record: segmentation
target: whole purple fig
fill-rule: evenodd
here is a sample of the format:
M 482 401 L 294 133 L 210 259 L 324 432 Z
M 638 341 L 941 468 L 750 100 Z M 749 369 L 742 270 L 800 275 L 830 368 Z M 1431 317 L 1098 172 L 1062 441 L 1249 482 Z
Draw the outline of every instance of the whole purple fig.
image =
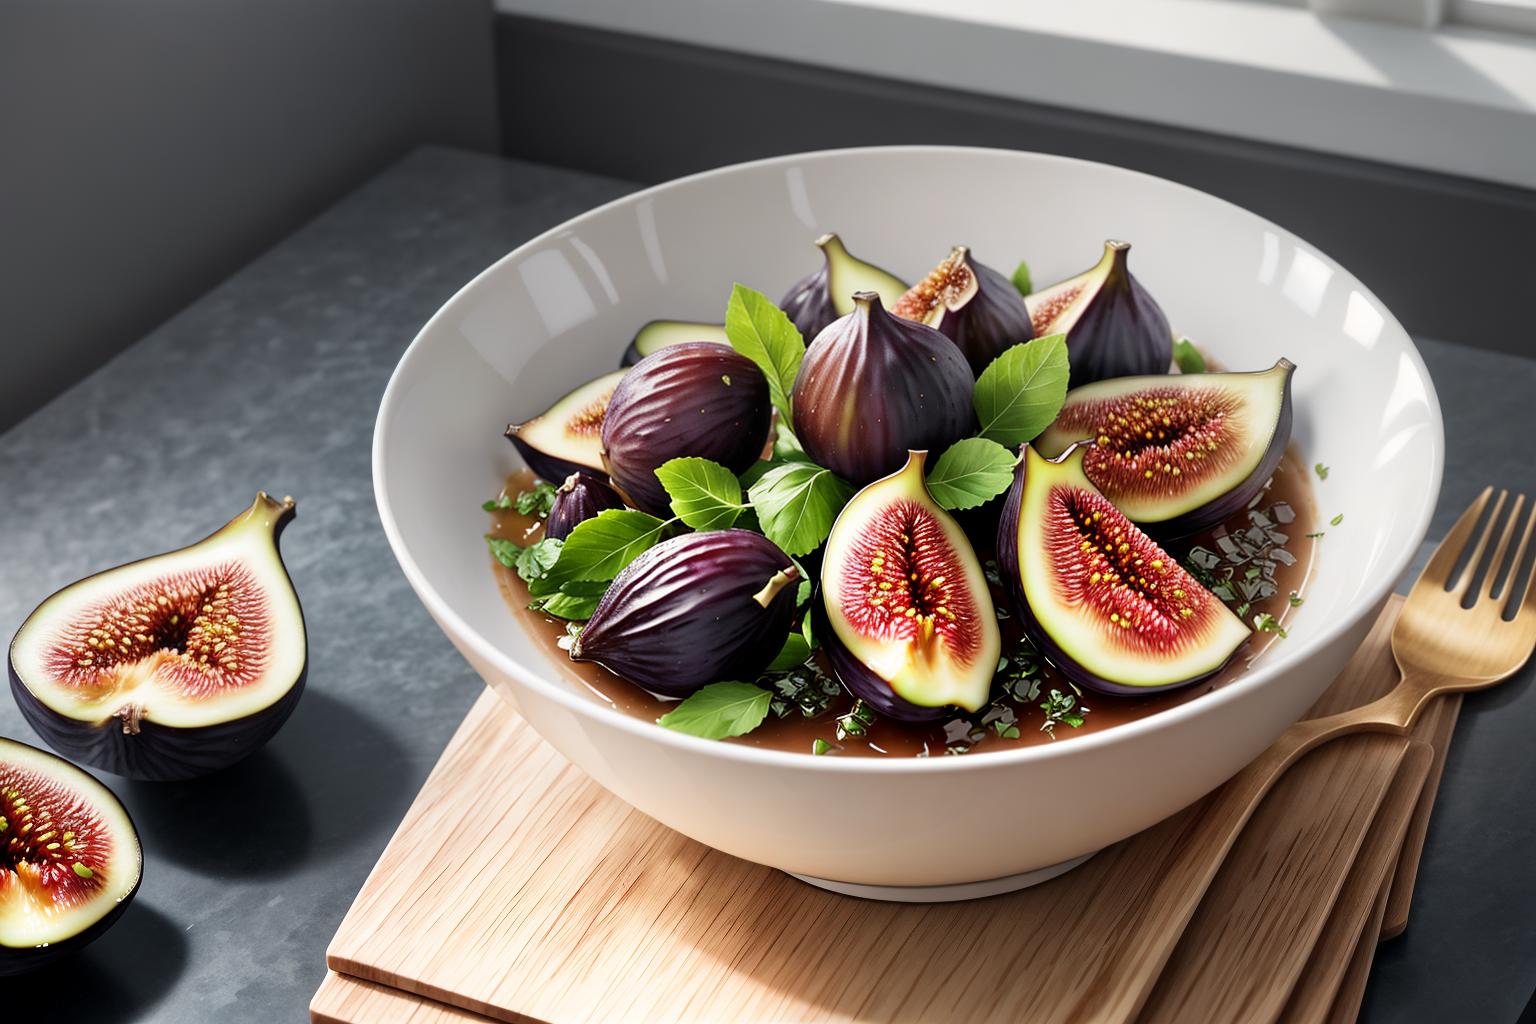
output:
M 906 463 L 909 450 L 941 451 L 971 431 L 974 417 L 972 399 L 974 376 L 959 348 L 936 329 L 889 315 L 873 291 L 856 294 L 854 311 L 829 325 L 809 346 L 793 387 L 792 406 L 794 431 L 812 460 L 859 486 L 895 472 Z
M 605 510 L 625 508 L 624 502 L 618 493 L 601 480 L 584 471 L 570 474 L 558 489 L 552 506 L 545 523 L 545 538 L 564 540 L 579 523 L 595 517 Z
M 767 380 L 753 362 L 726 346 L 708 342 L 692 342 L 668 346 L 641 360 L 623 376 L 608 403 L 601 429 L 602 459 L 612 482 L 635 507 L 655 515 L 670 516 L 669 498 L 654 470 L 674 457 L 708 458 L 739 474 L 759 458 L 770 430 L 772 408 Z
M 656 693 L 683 697 L 710 683 L 730 679 L 751 681 L 770 663 L 782 645 L 793 615 L 799 572 L 792 561 L 764 536 L 740 528 L 689 534 L 667 540 L 642 553 L 617 575 L 569 650 L 572 661 L 595 661 L 617 674 Z
M 1070 386 L 1074 388 L 1104 379 L 1167 373 L 1172 360 L 1173 340 L 1168 320 L 1158 304 L 1128 269 L 1129 242 L 1107 241 L 1101 261 L 1086 271 L 1025 298 L 1036 336 L 1065 333 L 1070 365 Z

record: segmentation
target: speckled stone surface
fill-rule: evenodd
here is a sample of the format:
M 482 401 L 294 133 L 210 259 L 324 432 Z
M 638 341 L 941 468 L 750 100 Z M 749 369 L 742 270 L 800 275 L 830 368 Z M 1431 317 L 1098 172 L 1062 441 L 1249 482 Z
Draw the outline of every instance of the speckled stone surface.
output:
M 297 496 L 300 514 L 284 535 L 285 554 L 309 618 L 310 686 L 291 721 L 267 749 L 224 774 L 170 787 L 103 778 L 122 797 L 142 830 L 147 859 L 144 888 L 123 921 L 85 953 L 39 976 L 0 982 L 0 1003 L 19 1020 L 268 1022 L 301 1020 L 324 971 L 324 949 L 356 891 L 481 685 L 413 598 L 388 549 L 374 511 L 368 459 L 374 413 L 389 373 L 416 330 L 465 280 L 524 239 L 632 187 L 583 174 L 431 148 L 400 162 L 0 439 L 0 627 L 8 637 L 39 599 L 84 574 L 200 538 L 243 507 L 258 488 Z M 1514 1019 L 1536 983 L 1536 802 L 1536 701 L 1529 672 L 1498 690 L 1468 700 L 1444 783 L 1409 933 L 1381 950 L 1364 1019 L 1383 1022 Z M 1484 482 L 1498 481 L 1536 493 L 1536 467 L 1523 429 L 1536 388 L 1536 362 L 1427 341 L 1422 345 L 1445 406 L 1452 459 L 1432 536 L 1437 538 Z M 0 698 L 0 734 L 35 740 L 8 698 Z

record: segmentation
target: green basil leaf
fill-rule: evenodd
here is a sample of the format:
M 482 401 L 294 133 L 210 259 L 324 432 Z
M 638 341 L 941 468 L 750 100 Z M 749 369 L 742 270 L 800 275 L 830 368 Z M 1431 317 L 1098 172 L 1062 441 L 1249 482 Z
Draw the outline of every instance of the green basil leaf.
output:
M 517 558 L 516 571 L 525 582 L 531 583 L 546 576 L 549 571 L 559 559 L 563 545 L 562 539 L 544 538 L 522 550 Z
M 802 617 L 801 632 L 809 647 L 813 650 L 817 648 L 817 643 L 813 627 L 813 617 L 808 610 Z
M 773 459 L 780 461 L 811 461 L 797 437 L 785 424 L 780 423 L 777 427 L 772 449 Z
M 1202 354 L 1188 338 L 1184 337 L 1179 339 L 1175 344 L 1173 350 L 1173 357 L 1181 372 L 1187 374 L 1196 374 L 1206 372 L 1206 363 Z
M 1011 280 L 1018 292 L 1023 296 L 1027 296 L 1033 292 L 1031 277 L 1027 262 L 1021 260 L 1013 273 Z
M 790 556 L 801 556 L 815 550 L 826 538 L 838 513 L 853 494 L 853 488 L 830 471 L 810 463 L 792 462 L 771 468 L 749 488 L 749 497 L 756 511 L 764 534 Z
M 687 525 L 699 531 L 726 529 L 734 524 L 744 509 L 740 482 L 730 470 L 708 459 L 689 457 L 669 460 L 654 471 L 669 495 L 672 511 Z
M 1011 485 L 1018 455 L 994 441 L 974 436 L 957 442 L 943 452 L 938 461 L 927 474 L 927 486 L 932 497 L 945 509 L 954 510 L 974 508 L 1003 492 Z
M 790 397 L 794 381 L 805 352 L 805 342 L 789 318 L 763 294 L 738 283 L 734 286 L 728 305 L 725 322 L 726 336 L 732 348 L 755 363 L 767 378 L 772 400 L 785 424 L 792 423 Z
M 797 632 L 788 635 L 783 646 L 778 654 L 765 670 L 769 672 L 784 672 L 803 665 L 810 655 L 811 651 L 810 645 L 803 635 Z
M 524 516 L 535 515 L 541 519 L 547 517 L 552 509 L 556 495 L 556 488 L 548 482 L 539 480 L 532 489 L 519 493 L 515 501 L 516 510 Z
M 558 618 L 577 621 L 585 621 L 591 617 L 602 594 L 569 594 L 562 591 L 534 601 L 529 608 L 542 611 Z
M 658 719 L 658 723 L 673 730 L 708 739 L 719 739 L 747 734 L 760 725 L 768 713 L 772 697 L 769 691 L 751 684 L 735 681 L 725 681 L 707 685 L 684 700 L 672 710 Z
M 1069 368 L 1065 334 L 1043 337 L 1010 347 L 990 363 L 975 384 L 974 403 L 981 427 L 979 435 L 1011 448 L 1034 439 L 1055 419 L 1065 399 L 1069 374 Z
M 640 511 L 629 509 L 610 509 L 577 525 L 565 539 L 559 559 L 546 576 L 558 583 L 575 580 L 609 580 L 643 552 L 663 539 L 669 523 Z
M 524 549 L 512 541 L 487 535 L 485 539 L 491 553 L 499 563 L 508 568 L 516 569 L 518 559 Z

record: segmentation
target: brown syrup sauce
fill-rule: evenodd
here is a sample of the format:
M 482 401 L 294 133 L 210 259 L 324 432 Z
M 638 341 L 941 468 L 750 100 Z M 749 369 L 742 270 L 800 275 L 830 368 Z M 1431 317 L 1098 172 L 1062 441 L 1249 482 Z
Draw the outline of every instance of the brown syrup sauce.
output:
M 1175 707 L 1241 677 L 1272 644 L 1286 642 L 1275 633 L 1256 632 L 1223 671 L 1208 681 L 1175 691 L 1142 697 L 1111 696 L 1085 691 L 1078 699 L 1088 709 L 1079 728 L 1062 723 L 1042 731 L 1046 717 L 1039 705 L 1053 689 L 1078 696 L 1059 674 L 1046 665 L 1041 668 L 1039 695 L 1027 702 L 1007 702 L 1016 717 L 1017 738 L 1000 736 L 995 727 L 984 727 L 980 741 L 964 722 L 908 723 L 879 718 L 862 737 L 837 738 L 837 719 L 851 710 L 853 699 L 841 693 L 823 713 L 808 719 L 788 700 L 783 718 L 773 713 L 749 735 L 724 742 L 810 754 L 817 739 L 833 746 L 837 756 L 940 756 L 952 744 L 978 754 L 1061 740 L 1098 732 Z M 1293 446 L 1288 449 L 1269 486 L 1257 503 L 1210 531 L 1168 548 L 1182 562 L 1195 548 L 1209 553 L 1225 567 L 1249 556 L 1255 546 L 1284 535 L 1283 556 L 1262 555 L 1274 570 L 1249 580 L 1249 561 L 1235 567 L 1231 588 L 1273 588 L 1269 596 L 1255 597 L 1243 616 L 1247 623 L 1265 612 L 1284 625 L 1292 609 L 1290 594 L 1303 595 L 1316 556 L 1315 513 L 1308 467 Z M 572 662 L 560 655 L 556 643 L 567 634 L 565 622 L 527 609 L 528 589 L 515 572 L 492 561 L 499 587 L 515 618 L 560 660 L 561 671 L 602 702 L 626 714 L 653 722 L 677 704 L 654 696 L 596 664 Z M 541 537 L 540 521 L 509 510 L 493 514 L 491 534 L 527 546 Z M 1012 613 L 1000 620 L 1004 654 L 1013 660 L 1023 631 Z M 533 485 L 534 475 L 524 470 L 507 477 L 504 493 L 514 496 Z M 993 598 L 1000 612 L 1009 605 L 995 586 Z M 978 548 L 978 555 L 987 560 L 992 552 Z M 1240 604 L 1244 595 L 1235 592 L 1233 605 Z

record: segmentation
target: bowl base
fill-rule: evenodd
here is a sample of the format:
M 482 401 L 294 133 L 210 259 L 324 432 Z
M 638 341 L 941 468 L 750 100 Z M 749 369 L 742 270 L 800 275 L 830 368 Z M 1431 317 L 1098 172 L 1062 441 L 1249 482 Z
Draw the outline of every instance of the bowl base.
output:
M 908 903 L 936 903 L 969 900 L 1018 891 L 1050 880 L 1082 864 L 1098 851 L 1093 851 L 1078 857 L 1031 871 L 982 881 L 929 886 L 884 886 L 845 882 L 792 873 L 793 877 L 814 886 L 844 895 L 868 899 Z

